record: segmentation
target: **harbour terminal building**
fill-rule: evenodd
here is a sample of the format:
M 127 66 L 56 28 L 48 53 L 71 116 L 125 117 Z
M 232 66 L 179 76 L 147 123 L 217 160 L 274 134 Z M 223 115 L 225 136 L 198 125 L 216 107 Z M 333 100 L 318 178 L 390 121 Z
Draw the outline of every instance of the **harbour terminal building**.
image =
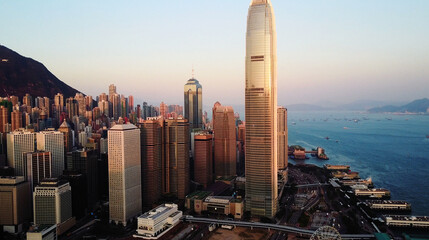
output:
M 411 209 L 411 204 L 405 201 L 391 200 L 370 200 L 365 202 L 367 206 L 368 206 L 372 209 L 377 210 L 393 210 L 406 211 L 410 211 Z
M 387 226 L 396 227 L 403 227 L 422 228 L 429 228 L 429 217 L 425 216 L 409 216 L 395 215 L 385 216 Z
M 178 211 L 178 206 L 175 204 L 162 204 L 156 208 L 149 211 L 145 213 L 138 217 L 138 221 L 137 232 L 134 236 L 135 237 L 147 239 L 157 239 L 163 235 L 170 230 L 179 223 L 182 216 L 182 211 Z

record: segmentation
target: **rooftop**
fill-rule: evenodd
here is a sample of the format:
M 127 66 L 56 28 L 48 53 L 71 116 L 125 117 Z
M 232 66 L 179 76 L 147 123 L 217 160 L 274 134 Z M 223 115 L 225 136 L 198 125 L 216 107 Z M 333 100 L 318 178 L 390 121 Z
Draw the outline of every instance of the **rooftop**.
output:
M 163 204 L 145 213 L 138 217 L 140 219 L 155 219 L 163 215 L 172 209 L 176 209 L 177 211 L 178 206 L 175 204 Z
M 118 124 L 114 125 L 111 129 L 110 127 L 109 132 L 110 130 L 117 131 L 121 131 L 128 130 L 137 129 L 137 127 L 135 125 L 131 124 Z
M 213 192 L 205 191 L 196 191 L 192 193 L 191 193 L 186 196 L 186 198 L 197 199 L 202 200 L 209 196 L 213 194 Z

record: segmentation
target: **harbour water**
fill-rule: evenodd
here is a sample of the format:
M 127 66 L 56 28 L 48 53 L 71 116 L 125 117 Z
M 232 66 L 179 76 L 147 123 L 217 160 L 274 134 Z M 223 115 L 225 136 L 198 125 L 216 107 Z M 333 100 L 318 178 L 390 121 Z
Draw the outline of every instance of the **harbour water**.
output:
M 412 203 L 412 215 L 429 215 L 429 138 L 425 137 L 429 134 L 429 115 L 409 115 L 375 114 L 352 112 L 297 112 L 288 112 L 289 145 L 300 145 L 309 150 L 318 146 L 323 147 L 330 160 L 326 161 L 311 157 L 304 162 L 320 166 L 327 163 L 332 164 L 345 164 L 350 165 L 352 171 L 359 171 L 361 178 L 371 177 L 375 186 L 389 189 L 392 194 L 392 199 L 399 200 L 405 200 Z M 288 160 L 293 164 L 305 161 Z

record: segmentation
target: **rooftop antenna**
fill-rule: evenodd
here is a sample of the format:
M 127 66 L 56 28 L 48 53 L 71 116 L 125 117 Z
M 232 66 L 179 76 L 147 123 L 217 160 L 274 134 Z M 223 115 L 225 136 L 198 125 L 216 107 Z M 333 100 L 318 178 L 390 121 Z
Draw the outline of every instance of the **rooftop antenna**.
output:
M 194 65 L 192 65 L 192 79 L 194 79 L 195 73 L 194 69 Z

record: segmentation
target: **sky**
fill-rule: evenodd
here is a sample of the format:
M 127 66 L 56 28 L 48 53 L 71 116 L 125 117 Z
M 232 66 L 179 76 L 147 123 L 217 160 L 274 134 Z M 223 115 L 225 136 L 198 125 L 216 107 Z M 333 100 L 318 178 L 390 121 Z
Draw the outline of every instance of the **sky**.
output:
M 86 94 L 95 96 L 108 91 L 108 84 L 115 83 L 120 94 L 133 95 L 137 103 L 144 101 L 158 105 L 162 100 L 168 104 L 183 104 L 183 86 L 192 75 L 192 67 L 203 88 L 203 105 L 212 106 L 217 100 L 226 105 L 244 105 L 244 76 L 245 40 L 247 13 L 250 0 L 180 0 L 132 1 L 94 0 L 90 1 L 76 0 L 12 1 L 0 0 L 0 44 L 43 63 L 53 74 L 66 83 Z M 351 0 L 345 1 L 321 0 L 272 0 L 276 18 L 278 54 L 278 105 L 331 103 L 338 104 L 370 99 L 382 101 L 405 102 L 429 96 L 429 1 L 425 0 Z

